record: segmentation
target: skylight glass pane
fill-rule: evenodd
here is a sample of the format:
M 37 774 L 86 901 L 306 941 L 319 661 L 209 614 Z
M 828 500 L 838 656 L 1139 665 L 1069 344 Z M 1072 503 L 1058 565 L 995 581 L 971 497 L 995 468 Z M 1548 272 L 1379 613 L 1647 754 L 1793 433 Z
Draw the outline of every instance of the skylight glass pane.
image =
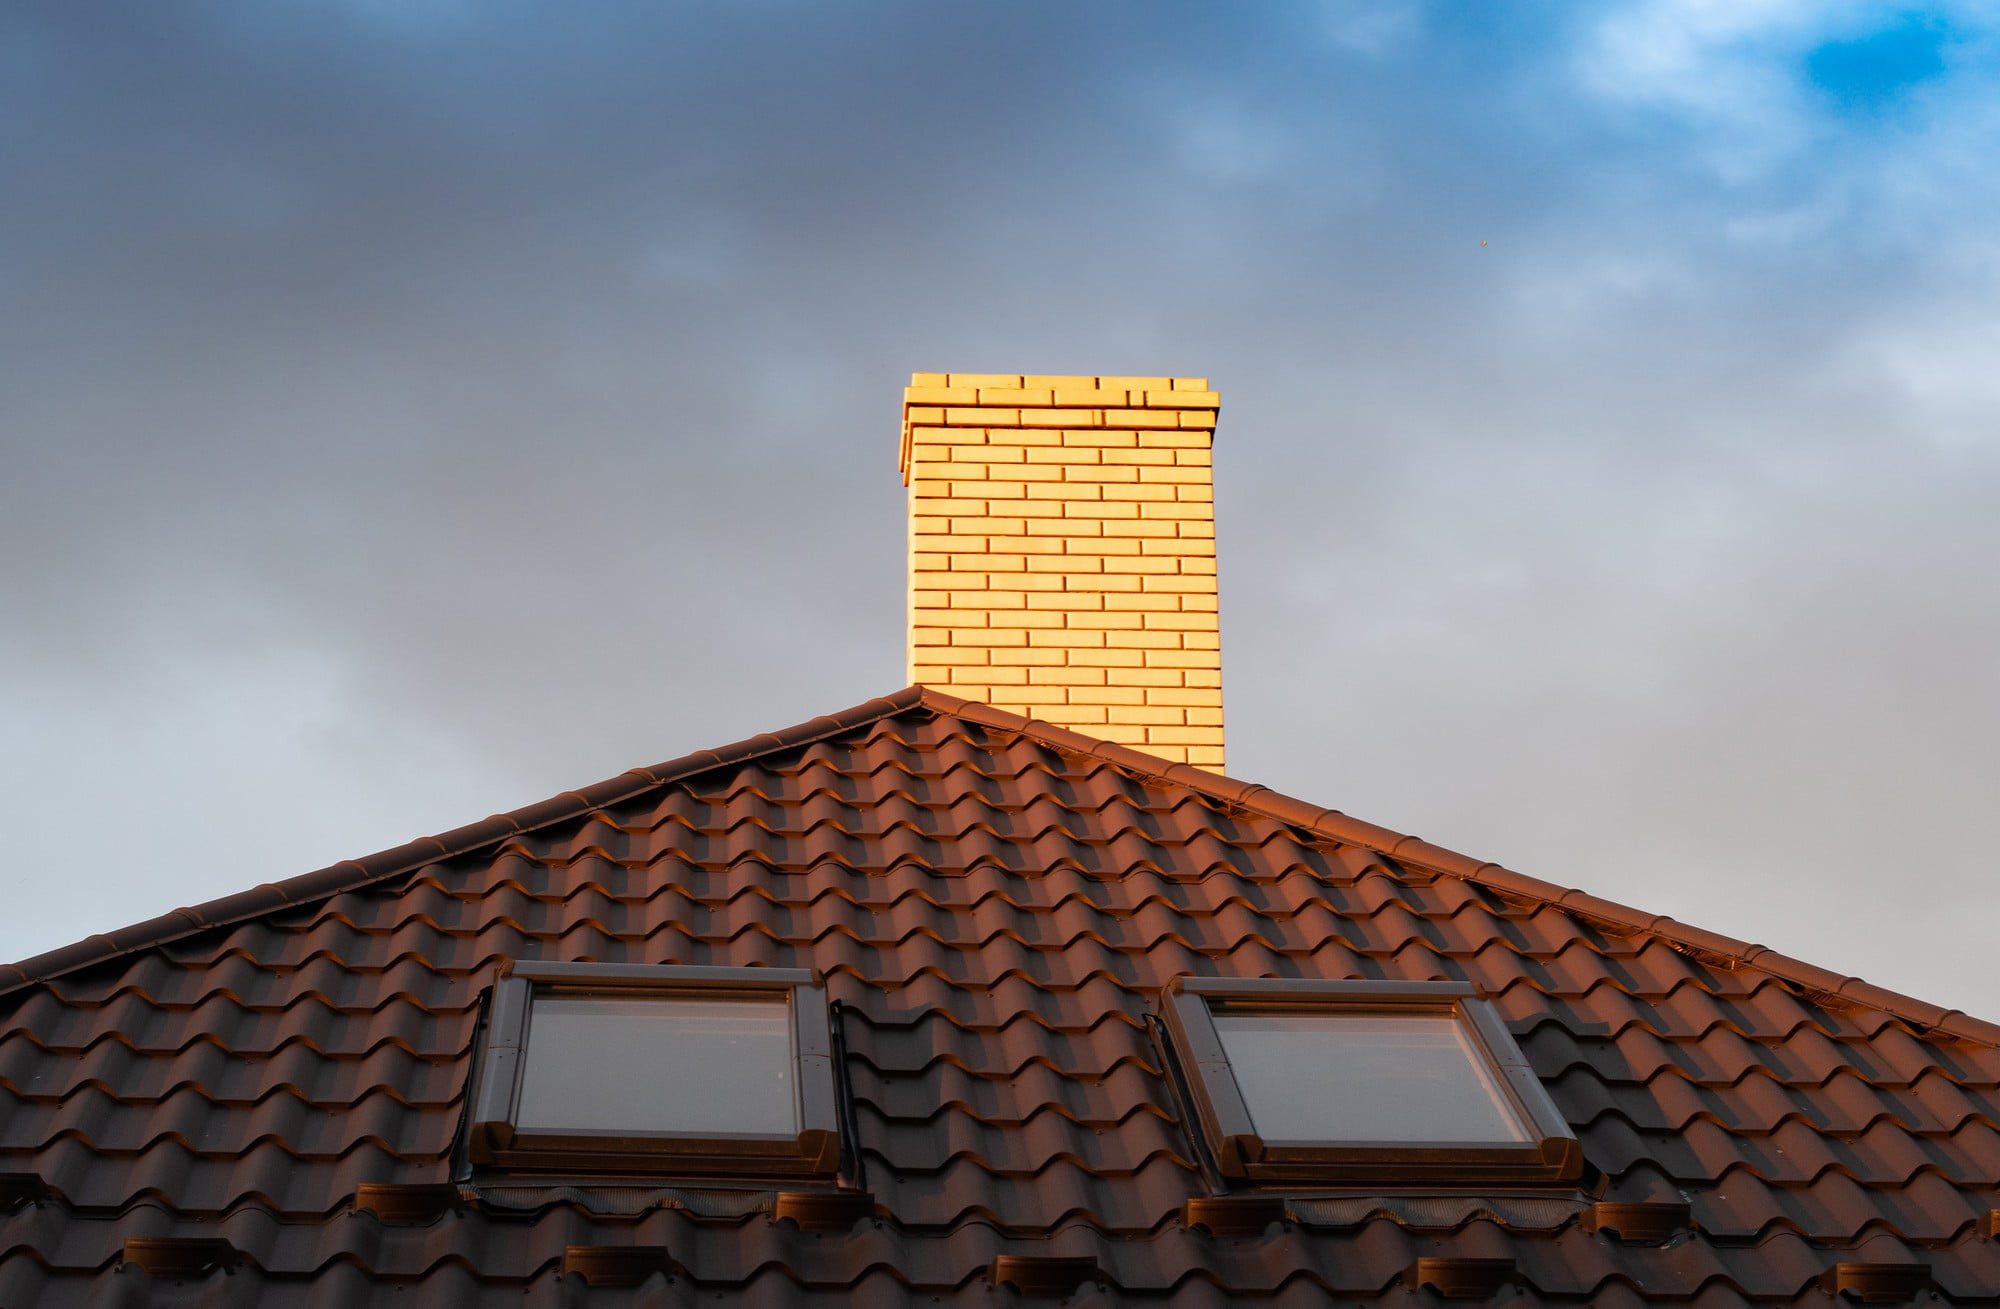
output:
M 792 1135 L 798 1131 L 789 1008 L 784 998 L 632 997 L 537 995 L 532 1002 L 517 1124 L 521 1131 L 565 1131 L 619 1134 L 644 1132 L 733 1136 Z
M 1259 1136 L 1267 1142 L 1373 1142 L 1514 1143 L 1530 1139 L 1491 1071 L 1454 1016 L 1355 1012 L 1299 1014 L 1215 1011 L 1212 1019 Z

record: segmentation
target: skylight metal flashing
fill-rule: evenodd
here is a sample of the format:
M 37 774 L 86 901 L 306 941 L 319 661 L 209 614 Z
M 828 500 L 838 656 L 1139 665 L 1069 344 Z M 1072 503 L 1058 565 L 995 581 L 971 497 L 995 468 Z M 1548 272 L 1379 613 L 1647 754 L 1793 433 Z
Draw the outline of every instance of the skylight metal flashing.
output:
M 1577 1139 L 1489 1003 L 1461 983 L 1181 978 L 1164 989 L 1161 1009 L 1170 1046 L 1181 1065 L 1203 1139 L 1225 1180 L 1253 1184 L 1461 1186 L 1575 1181 L 1584 1162 Z

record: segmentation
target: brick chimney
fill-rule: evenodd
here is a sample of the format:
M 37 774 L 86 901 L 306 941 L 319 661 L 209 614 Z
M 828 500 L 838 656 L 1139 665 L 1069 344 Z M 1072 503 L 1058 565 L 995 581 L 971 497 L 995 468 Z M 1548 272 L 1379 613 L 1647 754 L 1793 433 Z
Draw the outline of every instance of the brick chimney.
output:
M 1224 759 L 1211 447 L 1219 400 L 1203 378 L 916 373 L 905 393 L 901 467 L 910 495 L 909 680 L 1171 759 L 1220 772 Z

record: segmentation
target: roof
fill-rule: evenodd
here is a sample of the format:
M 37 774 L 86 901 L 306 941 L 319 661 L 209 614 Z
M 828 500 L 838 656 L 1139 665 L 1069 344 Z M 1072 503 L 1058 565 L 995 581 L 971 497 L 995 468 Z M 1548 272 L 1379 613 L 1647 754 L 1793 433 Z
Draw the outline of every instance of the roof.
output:
M 1247 784 L 917 687 L 800 726 L 638 771 L 455 831 L 101 936 L 0 972 L 0 1304 L 133 1303 L 447 1304 L 1034 1301 L 1021 1290 L 1190 1304 L 1428 1297 L 1459 1279 L 1501 1278 L 1519 1301 L 1826 1303 L 1841 1288 L 2000 1303 L 2000 1028 L 1742 943 L 1548 884 Z M 512 958 L 814 967 L 838 1005 L 855 1144 L 875 1214 L 848 1229 L 813 1230 L 760 1191 L 504 1188 L 467 1197 L 449 1187 L 482 994 Z M 1161 986 L 1188 975 L 1466 980 L 1487 994 L 1582 1143 L 1592 1174 L 1576 1195 L 1295 1196 L 1263 1231 L 1230 1236 L 1191 1222 L 1183 1206 L 1207 1193 L 1151 1028 Z M 1616 1204 L 1687 1204 L 1652 1245 L 1618 1239 Z

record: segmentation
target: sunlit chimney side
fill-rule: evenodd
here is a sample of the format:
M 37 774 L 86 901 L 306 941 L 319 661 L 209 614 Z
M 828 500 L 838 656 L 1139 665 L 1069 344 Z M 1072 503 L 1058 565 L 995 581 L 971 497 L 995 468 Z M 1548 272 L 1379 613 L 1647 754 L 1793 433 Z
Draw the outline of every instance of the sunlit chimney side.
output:
M 904 395 L 901 466 L 909 494 L 909 680 L 1174 760 L 1221 772 L 1224 753 L 1211 448 L 1220 398 L 1204 378 L 916 373 Z

